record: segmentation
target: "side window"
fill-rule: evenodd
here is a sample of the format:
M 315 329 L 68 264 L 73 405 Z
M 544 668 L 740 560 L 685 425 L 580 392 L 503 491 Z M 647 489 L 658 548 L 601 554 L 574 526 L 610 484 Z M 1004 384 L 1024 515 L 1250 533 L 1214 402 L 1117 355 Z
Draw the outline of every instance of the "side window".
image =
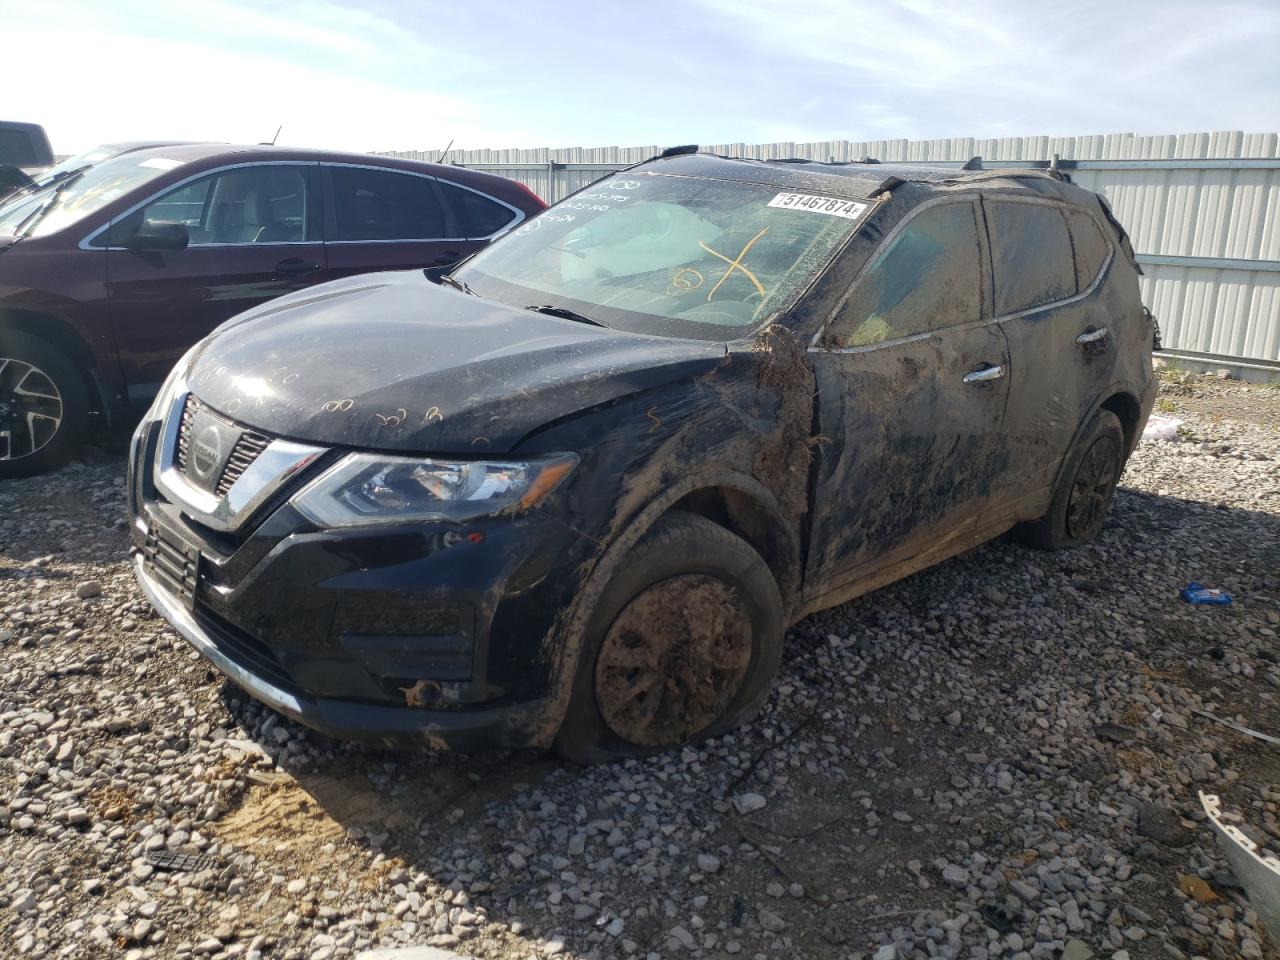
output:
M 1068 210 L 1067 216 L 1075 258 L 1077 292 L 1081 292 L 1089 287 L 1098 276 L 1109 252 L 1109 245 L 1096 220 L 1081 210 Z
M 505 227 L 515 219 L 516 213 L 486 196 L 444 181 L 437 182 L 463 235 L 471 240 L 488 237 Z
M 145 221 L 178 222 L 188 227 L 189 245 L 291 243 L 301 242 L 307 238 L 314 214 L 307 186 L 307 169 L 301 166 L 265 165 L 233 169 L 207 175 L 170 191 L 113 225 L 109 233 L 109 246 L 123 246 Z
M 334 226 L 327 239 L 335 241 L 425 240 L 444 237 L 443 218 L 432 180 L 414 175 L 366 168 L 333 166 L 329 168 L 334 212 Z
M 994 201 L 988 203 L 995 282 L 996 316 L 1004 316 L 1073 296 L 1076 291 L 1075 263 L 1064 217 L 1057 207 L 1045 204 Z
M 865 346 L 981 319 L 980 255 L 979 238 L 974 205 L 969 202 L 955 202 L 928 209 L 916 215 L 876 254 L 830 329 L 825 345 L 835 347 Z

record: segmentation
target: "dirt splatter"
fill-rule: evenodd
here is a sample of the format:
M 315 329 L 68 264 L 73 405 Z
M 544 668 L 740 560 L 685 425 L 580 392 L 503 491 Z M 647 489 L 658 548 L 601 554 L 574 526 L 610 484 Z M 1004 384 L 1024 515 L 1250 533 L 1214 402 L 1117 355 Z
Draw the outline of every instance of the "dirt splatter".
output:
M 776 388 L 779 394 L 776 428 L 760 440 L 754 462 L 754 475 L 773 491 L 788 518 L 796 522 L 808 511 L 808 484 L 809 468 L 814 458 L 813 433 L 813 406 L 815 391 L 815 379 L 803 348 L 789 329 L 776 323 L 764 328 L 757 336 L 753 349 L 760 361 L 758 377 L 761 388 Z

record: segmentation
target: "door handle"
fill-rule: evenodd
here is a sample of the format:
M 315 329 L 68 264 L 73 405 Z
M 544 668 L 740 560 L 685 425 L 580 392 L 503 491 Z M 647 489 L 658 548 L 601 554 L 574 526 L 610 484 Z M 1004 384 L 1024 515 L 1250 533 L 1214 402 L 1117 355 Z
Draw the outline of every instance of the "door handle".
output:
M 434 264 L 438 266 L 447 266 L 455 263 L 461 258 L 461 254 L 456 251 L 445 251 L 435 258 Z
M 1006 369 L 1004 365 L 989 365 L 966 374 L 963 378 L 963 382 L 967 384 L 988 382 L 1003 378 L 1006 374 Z
M 320 264 L 306 261 L 300 258 L 288 258 L 277 263 L 274 268 L 274 273 L 278 276 L 299 276 L 319 270 Z
M 1086 345 L 1098 343 L 1106 338 L 1109 334 L 1109 329 L 1105 327 L 1087 331 L 1077 336 L 1076 340 L 1077 344 Z

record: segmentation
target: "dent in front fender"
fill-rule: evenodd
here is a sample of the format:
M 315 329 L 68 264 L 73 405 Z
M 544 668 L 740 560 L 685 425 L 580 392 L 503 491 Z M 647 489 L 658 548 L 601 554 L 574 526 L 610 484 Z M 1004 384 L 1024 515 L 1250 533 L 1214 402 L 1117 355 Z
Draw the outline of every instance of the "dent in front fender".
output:
M 714 487 L 732 488 L 752 498 L 784 525 L 795 581 L 780 585 L 789 602 L 789 620 L 799 593 L 800 529 L 808 512 L 815 377 L 804 352 L 787 329 L 772 326 L 738 350 L 732 350 L 716 369 L 690 382 L 633 395 L 620 403 L 579 416 L 538 434 L 520 447 L 519 453 L 577 448 L 584 458 L 570 495 L 568 515 L 576 525 L 573 533 L 589 546 L 570 579 L 577 587 L 540 643 L 538 659 L 549 666 L 550 675 L 546 717 L 532 739 L 539 746 L 552 746 L 566 712 L 595 606 L 615 571 L 659 517 L 692 491 Z

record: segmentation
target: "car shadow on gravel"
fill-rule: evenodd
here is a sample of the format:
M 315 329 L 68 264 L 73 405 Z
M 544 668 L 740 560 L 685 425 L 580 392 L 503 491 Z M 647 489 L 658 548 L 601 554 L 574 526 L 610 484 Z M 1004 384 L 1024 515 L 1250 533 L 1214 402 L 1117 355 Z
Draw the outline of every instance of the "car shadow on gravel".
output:
M 352 844 L 372 863 L 361 881 L 376 887 L 434 890 L 496 922 L 485 935 L 502 940 L 518 919 L 548 913 L 581 941 L 626 912 L 626 935 L 648 950 L 669 948 L 673 921 L 659 898 L 637 912 L 614 896 L 619 875 L 649 896 L 655 884 L 686 884 L 691 895 L 711 896 L 706 919 L 729 936 L 790 945 L 806 956 L 869 942 L 877 930 L 973 905 L 996 929 L 1037 936 L 1028 889 L 1065 850 L 1106 862 L 1123 880 L 1136 865 L 1150 880 L 1122 900 L 1153 922 L 1180 923 L 1177 877 L 1215 856 L 1210 835 L 1167 847 L 1139 833 L 1134 780 L 1186 825 L 1197 820 L 1196 790 L 1209 789 L 1248 810 L 1258 784 L 1280 782 L 1275 751 L 1187 711 L 1190 701 L 1265 729 L 1280 729 L 1278 700 L 1258 679 L 1232 671 L 1233 657 L 1274 655 L 1274 646 L 1246 639 L 1259 622 L 1256 597 L 1270 598 L 1279 585 L 1280 516 L 1122 488 L 1103 536 L 1089 547 L 1049 555 L 1000 540 L 794 626 L 781 673 L 766 709 L 748 728 L 709 744 L 642 761 L 583 769 L 531 751 L 474 756 L 393 753 L 330 741 L 255 705 L 226 683 L 222 702 L 264 758 L 211 828 L 216 836 L 295 874 L 318 870 L 317 853 Z M 1237 601 L 1228 607 L 1196 608 L 1178 598 L 1178 588 L 1191 579 L 1230 589 Z M 1029 814 L 1050 799 L 1061 808 L 1043 827 Z M 737 806 L 744 795 L 761 796 L 761 807 Z M 983 887 L 971 886 L 983 866 L 992 871 Z M 447 939 L 459 927 L 430 926 Z M 1206 946 L 1187 933 L 1183 949 Z M 1105 913 L 1089 920 L 1106 931 Z

